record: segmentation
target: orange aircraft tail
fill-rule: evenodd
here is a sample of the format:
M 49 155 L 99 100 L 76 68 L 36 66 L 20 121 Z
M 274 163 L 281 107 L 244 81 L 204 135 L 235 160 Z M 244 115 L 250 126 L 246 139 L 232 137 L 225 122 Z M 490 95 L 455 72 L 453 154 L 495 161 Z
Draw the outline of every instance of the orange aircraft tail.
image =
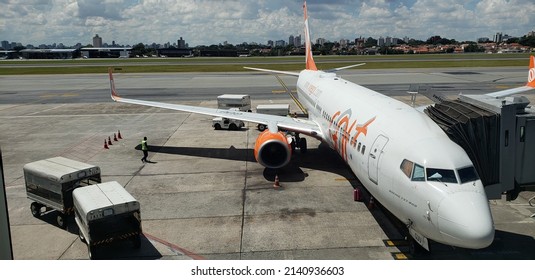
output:
M 528 76 L 528 83 L 525 85 L 533 88 L 535 88 L 535 56 L 531 55 L 530 58 L 530 62 Z
M 304 29 L 305 35 L 305 39 L 306 59 L 306 69 L 308 70 L 312 70 L 316 71 L 318 70 L 314 61 L 312 54 L 312 50 L 310 36 L 308 24 L 308 19 L 306 1 L 304 1 L 303 10 L 304 8 L 305 31 Z
M 113 76 L 113 71 L 112 67 L 109 67 L 108 70 L 109 74 L 110 86 L 111 92 L 111 96 L 114 101 L 116 101 L 121 98 L 120 97 L 117 93 L 117 90 L 116 92 Z

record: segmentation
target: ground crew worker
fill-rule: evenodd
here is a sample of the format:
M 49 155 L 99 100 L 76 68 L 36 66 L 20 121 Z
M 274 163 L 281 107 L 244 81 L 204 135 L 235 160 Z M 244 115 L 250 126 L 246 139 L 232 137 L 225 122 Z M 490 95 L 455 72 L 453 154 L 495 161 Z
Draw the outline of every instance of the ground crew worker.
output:
M 141 142 L 141 149 L 143 152 L 144 157 L 140 160 L 143 162 L 147 162 L 148 152 L 147 137 L 144 137 L 142 141 Z

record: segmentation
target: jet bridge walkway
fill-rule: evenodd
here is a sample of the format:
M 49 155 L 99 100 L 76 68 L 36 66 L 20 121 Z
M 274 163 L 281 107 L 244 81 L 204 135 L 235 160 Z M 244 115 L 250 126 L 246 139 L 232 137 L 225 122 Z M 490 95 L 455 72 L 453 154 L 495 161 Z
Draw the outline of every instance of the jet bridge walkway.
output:
M 465 150 L 474 164 L 484 185 L 494 184 L 499 182 L 499 166 L 493 163 L 499 162 L 499 143 L 498 139 L 500 115 L 486 110 L 481 109 L 467 103 L 455 100 L 456 101 L 447 101 L 428 107 L 425 111 L 447 134 L 451 140 L 455 142 Z
M 524 97 L 510 97 L 499 99 L 484 95 L 461 95 L 457 100 L 441 100 L 434 105 L 428 107 L 423 111 L 440 126 L 452 140 L 463 148 L 468 154 L 480 176 L 489 199 L 500 199 L 505 192 L 507 200 L 515 200 L 520 191 L 535 191 L 535 173 L 532 169 L 535 165 L 535 110 L 529 106 L 529 101 Z

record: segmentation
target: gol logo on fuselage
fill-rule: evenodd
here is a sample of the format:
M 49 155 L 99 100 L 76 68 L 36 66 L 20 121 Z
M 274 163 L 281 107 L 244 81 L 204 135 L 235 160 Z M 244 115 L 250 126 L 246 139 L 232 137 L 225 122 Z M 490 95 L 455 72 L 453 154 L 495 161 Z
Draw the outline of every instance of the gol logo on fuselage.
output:
M 351 122 L 352 111 L 353 110 L 349 109 L 344 112 L 337 111 L 333 116 L 331 121 L 329 125 L 329 135 L 333 143 L 335 150 L 342 156 L 343 160 L 347 162 L 347 144 L 350 143 L 350 145 L 355 146 L 358 138 L 362 133 L 365 137 L 367 135 L 368 127 L 376 118 L 376 117 L 371 118 L 363 124 L 358 124 L 356 119 Z

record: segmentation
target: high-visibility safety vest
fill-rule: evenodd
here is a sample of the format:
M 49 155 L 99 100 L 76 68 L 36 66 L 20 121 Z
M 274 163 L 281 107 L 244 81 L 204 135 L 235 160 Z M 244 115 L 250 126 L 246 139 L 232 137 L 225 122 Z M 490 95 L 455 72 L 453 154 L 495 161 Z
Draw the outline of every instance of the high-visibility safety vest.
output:
M 147 141 L 146 140 L 142 140 L 141 143 L 141 148 L 143 151 L 147 151 L 148 149 L 147 145 Z

